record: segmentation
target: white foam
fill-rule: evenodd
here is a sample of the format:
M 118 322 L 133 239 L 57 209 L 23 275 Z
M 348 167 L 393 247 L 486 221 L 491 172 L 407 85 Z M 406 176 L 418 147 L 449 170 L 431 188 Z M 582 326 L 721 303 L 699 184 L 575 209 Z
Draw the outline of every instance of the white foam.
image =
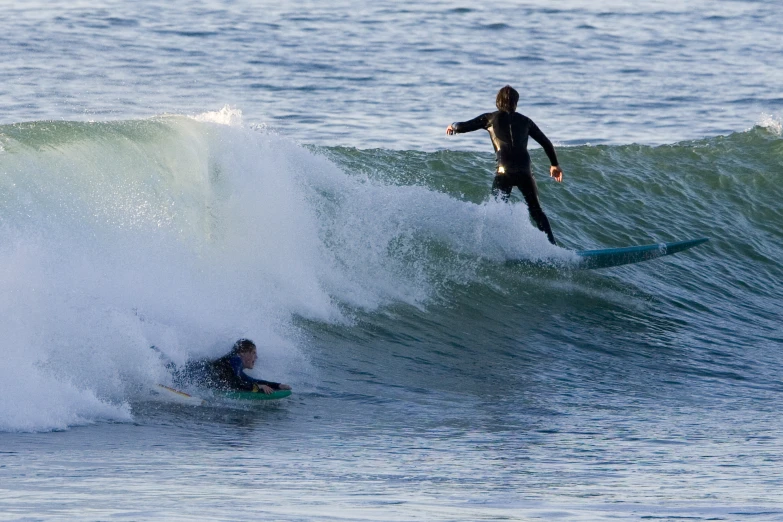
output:
M 3 430 L 44 430 L 103 419 L 129 419 L 128 403 L 139 390 L 169 378 L 152 344 L 178 364 L 194 357 L 222 355 L 237 337 L 251 337 L 259 345 L 263 377 L 301 385 L 289 378 L 310 371 L 293 318 L 299 316 L 323 322 L 346 322 L 345 308 L 374 309 L 397 301 L 423 307 L 442 281 L 471 281 L 475 267 L 457 258 L 469 259 L 552 258 L 563 253 L 530 225 L 524 205 L 471 204 L 419 186 L 389 186 L 343 172 L 334 163 L 278 136 L 263 134 L 237 125 L 233 108 L 201 118 L 168 117 L 152 120 L 91 126 L 84 131 L 101 133 L 92 140 L 64 141 L 3 156 L 3 191 L 10 195 L 2 210 L 0 265 L 7 267 L 0 278 L 0 323 L 3 360 L 0 412 Z M 138 137 L 128 141 L 129 130 Z
M 765 128 L 771 132 L 779 135 L 783 135 L 783 124 L 780 115 L 775 115 L 764 113 L 762 113 L 760 119 L 757 123 L 758 126 Z
M 129 408 L 125 402 L 99 398 L 89 385 L 70 376 L 58 374 L 53 360 L 58 344 L 51 336 L 54 332 L 45 326 L 58 320 L 51 316 L 52 296 L 47 287 L 49 282 L 44 265 L 47 250 L 39 243 L 18 236 L 0 251 L 0 264 L 6 268 L 0 277 L 0 324 L 3 334 L 0 344 L 0 351 L 3 355 L 3 364 L 0 368 L 0 431 L 46 431 L 101 420 L 130 420 Z M 13 236 L 6 229 L 2 235 L 4 240 Z M 85 360 L 83 368 L 91 368 L 90 360 Z
M 227 105 L 226 105 L 218 111 L 208 111 L 191 117 L 196 121 L 214 123 L 229 126 L 242 126 L 243 120 L 242 111 Z

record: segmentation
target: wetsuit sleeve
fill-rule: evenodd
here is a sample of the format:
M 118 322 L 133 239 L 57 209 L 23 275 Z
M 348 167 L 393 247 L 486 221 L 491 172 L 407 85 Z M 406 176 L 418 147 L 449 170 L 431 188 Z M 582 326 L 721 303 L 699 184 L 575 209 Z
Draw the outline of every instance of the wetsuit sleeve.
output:
M 489 114 L 483 114 L 473 119 L 465 122 L 456 122 L 451 125 L 455 133 L 466 133 L 481 129 L 487 129 L 489 125 Z
M 260 385 L 264 385 L 268 386 L 274 390 L 279 390 L 281 385 L 281 383 L 256 379 L 251 378 L 255 384 Z
M 228 359 L 232 370 L 232 382 L 229 383 L 232 389 L 238 389 L 246 391 L 253 391 L 253 383 L 251 378 L 245 374 L 242 362 L 240 357 L 235 356 Z
M 538 127 L 534 122 L 530 121 L 529 137 L 531 137 L 542 146 L 548 157 L 552 166 L 557 166 L 559 165 L 556 153 L 554 147 L 550 141 Z
M 244 390 L 252 391 L 255 385 L 265 385 L 275 390 L 280 389 L 280 383 L 273 382 L 254 378 L 246 374 L 241 359 L 238 357 L 233 357 L 230 361 L 233 372 L 237 379 L 237 385 Z

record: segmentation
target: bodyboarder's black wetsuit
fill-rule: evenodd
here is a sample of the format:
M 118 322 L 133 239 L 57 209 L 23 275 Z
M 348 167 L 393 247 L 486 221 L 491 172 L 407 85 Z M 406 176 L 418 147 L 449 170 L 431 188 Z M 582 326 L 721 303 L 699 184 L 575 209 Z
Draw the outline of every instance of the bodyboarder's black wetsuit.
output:
M 536 183 L 532 173 L 531 161 L 527 149 L 528 137 L 531 137 L 543 147 L 552 166 L 557 166 L 558 162 L 554 147 L 549 140 L 530 118 L 516 112 L 509 113 L 502 111 L 483 114 L 469 121 L 453 123 L 452 128 L 455 133 L 463 133 L 484 129 L 489 132 L 496 154 L 496 175 L 492 185 L 493 194 L 507 202 L 514 185 L 520 189 L 528 206 L 529 212 L 538 229 L 546 233 L 550 243 L 556 244 L 549 222 L 540 205 Z
M 244 366 L 239 355 L 231 353 L 216 360 L 204 360 L 192 361 L 186 365 L 185 369 L 175 375 L 175 382 L 186 384 L 192 384 L 213 389 L 231 391 L 258 391 L 260 385 L 265 385 L 275 390 L 281 389 L 279 383 L 254 378 L 244 373 Z

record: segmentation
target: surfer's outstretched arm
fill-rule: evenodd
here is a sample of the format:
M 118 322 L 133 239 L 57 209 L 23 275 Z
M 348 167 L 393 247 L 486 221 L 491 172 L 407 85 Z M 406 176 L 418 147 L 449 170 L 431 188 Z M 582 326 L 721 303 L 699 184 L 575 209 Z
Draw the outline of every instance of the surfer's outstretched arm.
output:
M 489 124 L 489 113 L 483 114 L 473 119 L 466 122 L 455 122 L 448 126 L 446 130 L 447 135 L 470 132 L 481 129 L 486 129 Z

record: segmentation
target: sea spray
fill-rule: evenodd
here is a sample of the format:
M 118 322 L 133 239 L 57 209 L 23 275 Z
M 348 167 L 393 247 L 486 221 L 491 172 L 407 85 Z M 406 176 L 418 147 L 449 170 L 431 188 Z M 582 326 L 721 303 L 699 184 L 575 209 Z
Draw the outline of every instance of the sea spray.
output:
M 314 279 L 317 270 L 308 270 L 317 236 L 308 212 L 296 204 L 297 193 L 288 186 L 292 177 L 272 154 L 259 163 L 259 137 L 237 128 L 234 136 L 224 135 L 231 129 L 175 117 L 143 121 L 96 124 L 47 123 L 6 127 L 11 149 L 2 163 L 2 238 L 9 257 L 2 283 L 14 314 L 4 314 L 3 352 L 9 361 L 25 360 L 24 366 L 9 365 L 5 385 L 14 388 L 45 383 L 51 391 L 76 386 L 86 398 L 68 405 L 74 413 L 68 419 L 46 394 L 29 394 L 21 404 L 15 395 L 3 394 L 3 411 L 36 411 L 38 420 L 21 422 L 8 414 L 5 429 L 52 429 L 87 420 L 127 418 L 127 402 L 138 389 L 166 378 L 161 360 L 148 346 L 158 344 L 173 361 L 181 363 L 191 357 L 220 355 L 239 336 L 253 337 L 265 349 L 266 371 L 273 372 L 304 364 L 295 347 L 289 324 L 292 313 L 327 320 L 336 313 Z M 248 139 L 222 156 L 213 151 L 242 134 Z M 273 179 L 263 177 L 265 169 L 282 174 Z
M 753 321 L 755 329 L 733 329 L 730 342 L 752 348 L 774 340 L 780 301 L 780 232 L 779 136 L 762 127 L 738 134 L 664 146 L 580 146 L 561 149 L 566 183 L 554 184 L 538 171 L 540 198 L 561 243 L 573 248 L 609 247 L 706 235 L 714 240 L 698 252 L 605 274 L 576 278 L 567 272 L 522 269 L 504 261 L 526 259 L 559 267 L 574 254 L 552 245 L 531 225 L 525 205 L 514 195 L 510 205 L 494 201 L 490 194 L 492 156 L 484 153 L 440 152 L 436 153 L 303 147 L 277 135 L 244 127 L 236 112 L 193 118 L 174 116 L 104 123 L 32 122 L 0 127 L 5 152 L 0 155 L 0 242 L 3 339 L 0 346 L 9 363 L 2 371 L 7 392 L 0 397 L 6 430 L 57 429 L 80 422 L 129 419 L 129 408 L 144 388 L 169 377 L 160 357 L 148 347 L 155 344 L 175 363 L 223 354 L 237 337 L 251 337 L 261 346 L 262 375 L 301 387 L 318 385 L 319 377 L 309 361 L 311 332 L 296 319 L 351 328 L 388 307 L 410 306 L 427 316 L 428 334 L 436 337 L 443 307 L 478 306 L 478 316 L 495 317 L 497 307 L 565 312 L 573 302 L 600 308 L 653 288 L 661 302 L 678 309 L 682 320 L 711 330 L 721 342 L 724 303 L 745 303 L 729 313 L 732 320 Z M 32 389 L 57 389 L 57 401 Z M 541 151 L 533 151 L 534 170 L 544 161 Z
M 177 365 L 194 358 L 222 355 L 237 336 L 252 337 L 262 348 L 265 369 L 285 381 L 308 368 L 300 334 L 291 321 L 295 316 L 328 323 L 351 321 L 352 309 L 371 311 L 394 302 L 423 307 L 443 283 L 474 281 L 481 260 L 499 261 L 527 256 L 533 258 L 564 255 L 528 224 L 526 208 L 493 202 L 470 203 L 422 186 L 400 186 L 366 178 L 284 138 L 243 127 L 239 112 L 227 110 L 194 118 L 168 116 L 142 120 L 97 123 L 39 122 L 3 126 L 1 232 L 8 258 L 2 283 L 10 312 L 2 319 L 4 330 L 13 333 L 3 340 L 3 351 L 13 360 L 24 360 L 32 381 L 64 389 L 74 385 L 84 394 L 87 414 L 75 407 L 72 422 L 95 418 L 127 418 L 127 403 L 143 388 L 168 379 L 160 357 L 148 347 L 154 344 Z M 44 395 L 30 394 L 23 407 L 41 412 L 42 420 L 29 424 L 8 420 L 7 429 L 45 429 L 67 425 Z M 7 385 L 14 387 L 21 374 L 9 369 Z M 11 394 L 1 399 L 8 409 Z

